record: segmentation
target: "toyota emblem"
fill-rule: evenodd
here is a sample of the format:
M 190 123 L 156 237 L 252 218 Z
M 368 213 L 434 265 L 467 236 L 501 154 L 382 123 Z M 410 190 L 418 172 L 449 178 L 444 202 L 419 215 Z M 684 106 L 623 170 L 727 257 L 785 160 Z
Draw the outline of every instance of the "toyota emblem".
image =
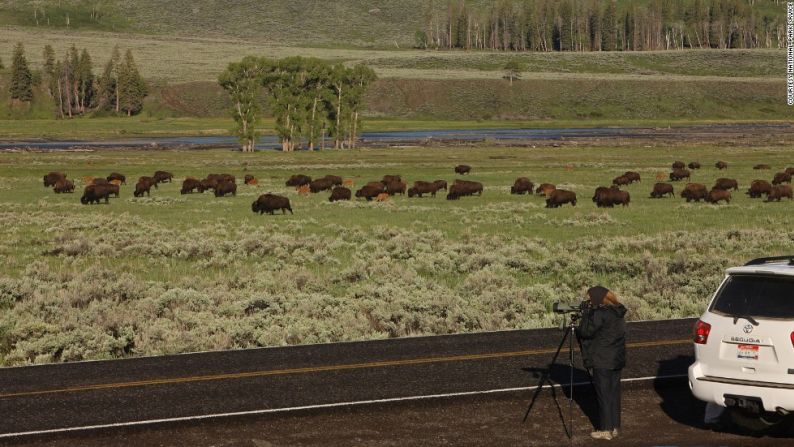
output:
M 752 332 L 754 328 L 752 324 L 746 324 L 743 328 L 744 333 L 749 334 Z

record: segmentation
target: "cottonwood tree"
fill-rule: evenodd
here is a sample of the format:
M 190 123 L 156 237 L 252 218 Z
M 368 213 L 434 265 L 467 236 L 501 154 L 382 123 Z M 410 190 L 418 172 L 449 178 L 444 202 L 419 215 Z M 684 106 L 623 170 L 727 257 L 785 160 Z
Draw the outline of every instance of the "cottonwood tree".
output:
M 236 133 L 242 144 L 242 151 L 253 153 L 257 136 L 255 125 L 259 118 L 260 109 L 259 104 L 259 98 L 263 74 L 270 64 L 259 58 L 248 56 L 241 61 L 229 64 L 227 68 L 219 77 L 219 83 L 223 89 L 229 93 L 233 103 L 233 109 L 232 116 L 237 124 Z
M 525 64 L 520 60 L 515 58 L 509 60 L 504 67 L 505 73 L 504 77 L 508 79 L 511 87 L 514 79 L 520 79 L 521 75 L 526 69 Z
M 23 103 L 28 103 L 32 101 L 33 97 L 32 81 L 33 77 L 25 56 L 24 48 L 21 42 L 16 44 L 13 52 L 11 70 L 11 78 L 9 91 L 12 105 Z

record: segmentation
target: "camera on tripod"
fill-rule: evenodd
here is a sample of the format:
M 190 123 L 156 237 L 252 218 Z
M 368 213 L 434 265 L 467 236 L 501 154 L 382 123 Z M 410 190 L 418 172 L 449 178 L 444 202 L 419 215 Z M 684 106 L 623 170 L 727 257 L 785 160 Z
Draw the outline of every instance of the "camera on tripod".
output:
M 569 304 L 558 302 L 553 303 L 553 312 L 559 314 L 566 314 L 570 315 L 571 320 L 575 321 L 580 319 L 585 311 L 589 308 L 590 304 L 589 300 L 584 300 L 577 306 Z

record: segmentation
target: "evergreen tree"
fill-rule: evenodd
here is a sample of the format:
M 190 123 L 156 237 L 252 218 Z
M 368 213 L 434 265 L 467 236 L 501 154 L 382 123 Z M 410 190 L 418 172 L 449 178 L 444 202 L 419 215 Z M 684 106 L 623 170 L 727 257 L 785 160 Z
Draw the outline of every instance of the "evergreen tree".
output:
M 118 75 L 117 82 L 118 100 L 117 109 L 125 113 L 129 116 L 139 113 L 143 107 L 143 101 L 147 93 L 147 87 L 137 68 L 131 50 L 128 49 L 125 54 L 124 59 L 117 68 Z
M 21 42 L 15 46 L 13 53 L 11 69 L 10 96 L 12 103 L 29 102 L 33 100 L 32 79 L 32 74 L 29 68 L 24 52 L 24 48 Z
M 617 10 L 615 0 L 609 0 L 602 19 L 602 49 L 606 51 L 614 51 L 618 49 L 617 44 L 618 43 L 617 36 L 618 27 L 617 24 Z
M 48 93 L 50 97 L 54 98 L 54 94 L 55 90 L 54 86 L 55 78 L 55 53 L 53 47 L 48 44 L 43 48 L 43 81 L 47 88 Z
M 91 58 L 86 49 L 83 49 L 80 56 L 76 73 L 79 89 L 79 107 L 81 113 L 85 113 L 86 109 L 92 107 L 94 98 L 94 78 L 92 62 Z
M 97 82 L 97 86 L 98 90 L 97 95 L 97 107 L 101 110 L 111 111 L 116 109 L 116 96 L 117 86 L 115 73 L 116 69 L 113 58 L 111 58 L 105 66 L 101 76 L 100 77 Z

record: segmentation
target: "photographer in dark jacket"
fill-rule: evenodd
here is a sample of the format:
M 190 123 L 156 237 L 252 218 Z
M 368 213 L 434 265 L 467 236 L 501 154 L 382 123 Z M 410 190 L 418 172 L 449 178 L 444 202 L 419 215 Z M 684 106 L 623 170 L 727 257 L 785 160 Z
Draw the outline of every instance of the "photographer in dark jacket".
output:
M 610 440 L 617 436 L 620 427 L 621 397 L 620 383 L 622 370 L 626 363 L 625 338 L 625 316 L 627 309 L 619 303 L 615 294 L 602 286 L 594 286 L 587 291 L 589 301 L 584 301 L 582 316 L 578 331 L 582 345 L 585 368 L 591 369 L 599 407 L 600 427 L 590 435 L 595 439 Z

